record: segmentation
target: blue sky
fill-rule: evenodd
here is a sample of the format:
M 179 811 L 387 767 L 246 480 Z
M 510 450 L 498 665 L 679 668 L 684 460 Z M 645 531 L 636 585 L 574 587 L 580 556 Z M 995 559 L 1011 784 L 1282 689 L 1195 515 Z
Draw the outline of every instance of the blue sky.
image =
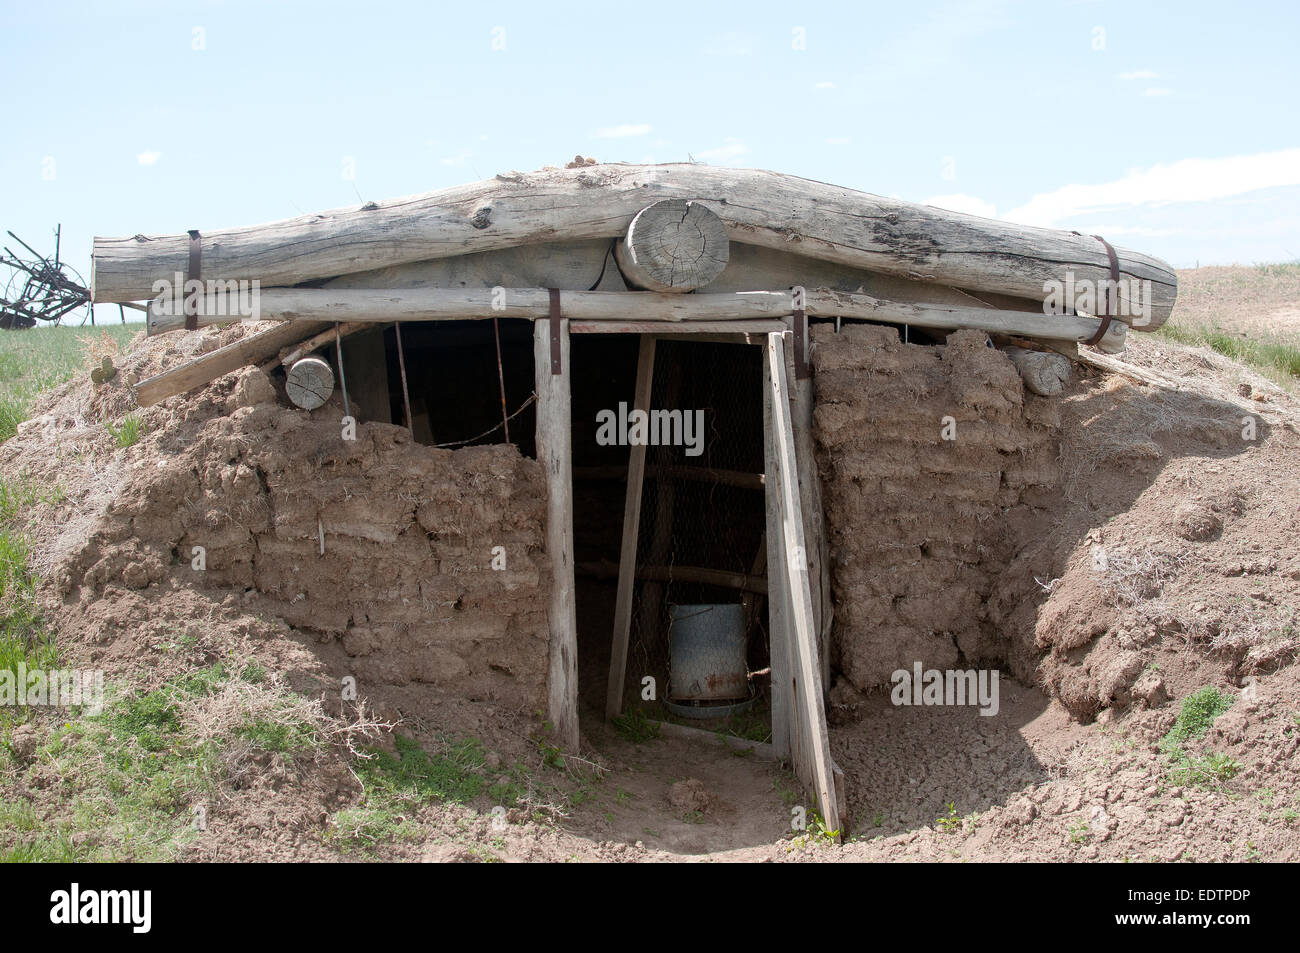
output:
M 698 161 L 778 170 L 869 191 L 1017 221 L 1092 232 L 1183 265 L 1300 259 L 1300 55 L 1300 3 L 981 0 L 929 3 L 398 3 L 394 2 L 6 3 L 0 9 L 0 77 L 5 101 L 0 168 L 0 225 L 45 248 L 62 221 L 66 258 L 87 274 L 91 237 L 245 225 L 454 185 L 504 171 L 562 164 L 578 152 L 605 161 Z

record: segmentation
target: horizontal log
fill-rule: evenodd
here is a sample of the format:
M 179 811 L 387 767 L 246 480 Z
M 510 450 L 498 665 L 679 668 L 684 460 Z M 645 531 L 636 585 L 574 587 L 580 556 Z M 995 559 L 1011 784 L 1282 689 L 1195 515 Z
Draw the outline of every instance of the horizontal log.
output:
M 289 366 L 318 349 L 336 343 L 336 329 L 331 327 L 298 343 L 282 349 L 277 358 L 278 363 Z M 337 338 L 343 338 L 362 330 L 373 328 L 374 326 L 360 323 L 352 323 L 339 326 L 337 330 Z
M 259 315 L 264 320 L 376 323 L 477 319 L 494 317 L 535 319 L 549 316 L 550 300 L 548 289 L 294 289 L 268 289 L 260 292 Z M 804 292 L 805 313 L 815 317 L 842 317 L 947 329 L 966 328 L 1038 338 L 1079 341 L 1091 339 L 1099 325 L 1098 319 L 1075 315 L 1049 315 L 1039 312 L 887 301 L 863 294 L 817 289 Z M 784 318 L 794 311 L 795 295 L 791 290 L 678 295 L 647 292 L 560 292 L 562 314 L 574 322 L 657 322 L 663 325 L 701 321 L 737 321 Z M 199 327 L 236 321 L 218 304 L 213 313 L 198 315 Z M 184 318 L 179 315 L 155 322 L 152 333 L 183 327 Z M 1123 336 L 1123 325 L 1115 321 L 1107 336 Z
M 721 343 L 736 343 L 761 344 L 765 333 L 784 331 L 788 328 L 787 320 L 781 318 L 727 321 L 699 321 L 679 322 L 666 328 L 663 322 L 650 321 L 626 322 L 610 320 L 588 321 L 575 321 L 570 324 L 570 332 L 574 334 L 607 333 L 640 334 L 654 334 L 659 337 L 671 339 L 681 335 L 690 335 L 693 340 L 700 341 L 711 340 Z
M 663 582 L 693 583 L 710 585 L 762 594 L 767 593 L 767 581 L 764 577 L 703 567 L 683 566 L 638 566 L 636 572 L 637 578 Z M 618 578 L 618 565 L 610 561 L 605 560 L 576 563 L 575 569 L 579 573 L 597 578 L 614 579 Z
M 271 327 L 253 334 L 140 382 L 134 388 L 138 404 L 142 407 L 150 406 L 173 395 L 184 393 L 204 385 L 221 376 L 244 367 L 276 356 L 279 351 L 320 331 L 321 325 L 315 322 L 294 322 Z
M 656 479 L 676 479 L 719 484 L 757 490 L 764 489 L 766 477 L 761 473 L 748 473 L 702 467 L 647 465 L 645 469 L 646 476 Z M 619 465 L 603 466 L 573 467 L 574 480 L 626 480 L 628 467 Z
M 1067 345 L 1049 341 L 1047 346 L 1076 362 L 1113 374 L 1124 376 L 1147 385 L 1177 391 L 1185 389 L 1186 385 L 1168 375 L 1135 365 L 1103 353 L 1094 353 L 1080 349 L 1075 345 Z
M 202 278 L 210 280 L 260 280 L 263 290 L 391 266 L 541 242 L 623 237 L 634 215 L 651 203 L 675 199 L 701 203 L 722 218 L 731 241 L 790 251 L 823 261 L 967 289 L 1044 300 L 1051 282 L 1099 283 L 1109 279 L 1109 260 L 1103 244 L 1091 236 L 989 220 L 760 170 L 715 168 L 692 164 L 612 165 L 501 175 L 495 179 L 387 202 L 330 211 L 259 226 L 204 232 L 202 239 Z M 90 288 L 95 302 L 138 301 L 156 296 L 155 284 L 186 272 L 190 242 L 187 234 L 94 239 Z M 1128 249 L 1116 248 L 1121 278 L 1152 282 L 1147 331 L 1165 322 L 1176 298 L 1177 276 L 1166 262 Z

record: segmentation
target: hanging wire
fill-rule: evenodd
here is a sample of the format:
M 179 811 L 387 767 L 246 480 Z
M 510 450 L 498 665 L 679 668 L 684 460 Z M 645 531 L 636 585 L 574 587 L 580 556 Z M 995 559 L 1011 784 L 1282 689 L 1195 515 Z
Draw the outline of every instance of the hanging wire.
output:
M 412 417 L 402 339 L 401 322 L 395 322 L 395 332 L 399 361 L 399 365 L 402 388 L 405 423 L 413 440 L 414 437 Z
M 336 360 L 339 374 L 340 386 L 342 390 L 345 409 L 345 416 L 351 417 L 349 401 L 347 390 L 346 381 L 343 368 L 343 360 L 341 342 L 340 326 L 339 322 L 335 322 L 334 326 L 336 349 Z
M 474 442 L 492 434 L 501 429 L 502 425 L 496 425 L 488 430 L 473 437 L 462 440 L 439 444 L 434 444 L 433 446 L 444 449 L 460 447 Z M 503 426 L 509 419 L 513 419 L 538 400 L 535 391 L 516 411 L 503 420 Z
M 510 443 L 510 437 L 508 423 L 506 396 L 502 363 L 502 357 L 498 318 L 494 314 L 493 324 L 496 348 L 497 365 L 500 391 L 500 399 L 505 442 Z

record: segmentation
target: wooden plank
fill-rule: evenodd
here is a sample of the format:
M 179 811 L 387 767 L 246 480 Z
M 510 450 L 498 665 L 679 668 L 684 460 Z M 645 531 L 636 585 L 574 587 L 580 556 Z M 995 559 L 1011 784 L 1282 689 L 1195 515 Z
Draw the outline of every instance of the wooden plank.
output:
M 1083 350 L 1074 345 L 1062 345 L 1048 344 L 1052 349 L 1079 363 L 1105 371 L 1109 373 L 1122 375 L 1144 384 L 1176 391 L 1184 389 L 1187 385 L 1167 375 L 1131 364 L 1120 359 L 1103 354 Z
M 642 560 L 647 565 L 662 565 L 672 561 L 676 500 L 675 483 L 671 481 L 655 481 L 654 519 Z M 659 580 L 647 579 L 641 587 L 636 632 L 649 657 L 661 652 L 664 659 L 670 655 L 668 634 L 663 625 L 663 604 L 667 587 Z M 683 371 L 681 362 L 664 359 L 671 354 L 657 348 L 657 363 L 664 367 L 658 399 L 663 407 L 676 407 L 680 392 Z M 672 448 L 660 446 L 648 448 L 647 459 L 655 459 L 660 466 L 674 458 Z M 660 692 L 668 691 L 665 685 L 660 687 Z M 652 400 L 656 394 L 652 387 Z
M 516 173 L 423 195 L 324 212 L 260 226 L 203 231 L 204 279 L 258 279 L 264 289 L 418 261 L 550 241 L 575 241 L 623 236 L 636 213 L 651 203 L 674 198 L 700 202 L 723 219 L 731 241 L 785 250 L 795 247 L 807 257 L 953 286 L 1043 300 L 1045 280 L 1105 281 L 1110 276 L 1106 248 L 1092 236 L 989 220 L 766 171 L 683 164 L 649 166 L 608 164 L 580 169 Z M 153 296 L 155 280 L 172 280 L 186 269 L 189 242 L 187 234 L 94 238 L 90 284 L 95 302 L 141 301 Z M 1155 330 L 1169 315 L 1176 296 L 1177 275 L 1167 262 L 1117 247 L 1121 277 L 1151 280 L 1154 304 L 1148 330 Z
M 813 429 L 814 389 L 812 376 L 796 380 L 793 365 L 793 334 L 787 333 L 784 337 L 786 344 L 786 368 L 791 397 L 790 402 L 801 509 L 807 549 L 806 553 L 814 621 L 824 691 L 829 691 L 830 639 L 833 622 L 829 565 L 829 546 L 814 447 Z
M 793 705 L 786 584 L 786 573 L 781 569 L 783 548 L 779 506 L 775 489 L 777 477 L 776 446 L 772 436 L 773 405 L 769 363 L 767 359 L 766 341 L 762 364 L 763 390 L 762 396 L 765 469 L 765 481 L 768 491 L 765 495 L 768 584 L 768 608 L 769 653 L 771 670 L 771 723 L 774 750 L 782 760 L 790 759 L 792 751 L 791 729 Z
M 621 713 L 632 615 L 637 549 L 647 446 L 640 444 L 631 446 L 626 476 L 627 482 L 610 663 L 607 690 L 606 715 L 611 718 Z M 644 336 L 640 342 L 634 397 L 634 409 L 646 412 L 650 405 L 656 345 L 652 337 Z
M 374 270 L 342 274 L 323 283 L 322 288 L 400 288 L 433 287 L 451 288 L 538 287 L 574 290 L 590 288 L 599 275 L 599 281 L 593 290 L 626 291 L 627 287 L 613 258 L 611 239 L 597 239 L 573 242 L 550 241 L 438 259 L 417 261 L 382 267 Z
M 171 396 L 184 393 L 206 384 L 223 375 L 274 356 L 282 349 L 311 336 L 323 328 L 320 322 L 296 322 L 272 327 L 244 337 L 239 340 L 140 382 L 134 388 L 138 404 L 142 407 L 151 406 Z
M 678 479 L 731 486 L 747 489 L 762 490 L 765 484 L 764 474 L 742 472 L 706 467 L 679 465 L 651 465 L 645 467 L 645 475 L 653 479 Z M 573 471 L 575 480 L 623 480 L 628 478 L 629 467 L 616 465 L 577 467 Z
M 294 345 L 281 349 L 277 359 L 280 364 L 290 365 L 314 351 L 327 346 L 335 342 L 335 330 L 332 326 Z M 369 329 L 374 330 L 370 325 L 351 323 L 340 326 L 338 330 L 340 338 L 349 336 L 355 333 Z
M 261 291 L 257 301 L 260 320 L 307 320 L 379 323 L 510 318 L 537 319 L 550 316 L 550 296 L 547 288 L 403 288 L 361 289 L 332 287 L 328 288 L 274 288 Z M 654 322 L 653 330 L 664 330 L 663 323 L 757 319 L 779 319 L 792 312 L 793 298 L 788 290 L 683 295 L 649 292 L 561 291 L 561 307 L 564 317 L 573 321 Z M 199 327 L 236 323 L 234 295 L 211 295 L 196 320 Z M 150 303 L 151 327 L 154 335 L 184 328 L 183 314 L 162 312 L 171 299 L 159 298 Z M 837 307 L 846 299 L 835 297 Z
M 684 322 L 673 326 L 673 332 L 664 333 L 664 322 L 628 322 L 607 320 L 595 321 L 575 321 L 571 326 L 571 333 L 619 333 L 654 334 L 661 338 L 685 337 L 689 335 L 692 340 L 715 340 L 721 343 L 734 343 L 757 344 L 760 340 L 747 340 L 748 335 L 759 339 L 768 332 L 784 330 L 785 322 L 779 319 L 751 319 L 735 321 L 707 320 Z
M 321 285 L 326 288 L 410 289 L 415 288 L 553 288 L 585 291 L 599 275 L 598 291 L 624 291 L 628 290 L 611 258 L 611 244 L 607 239 L 581 242 L 546 242 L 402 265 L 340 276 Z M 1041 295 L 1032 300 L 986 292 L 977 296 L 944 285 L 833 264 L 783 250 L 733 243 L 727 269 L 702 291 L 712 293 L 748 291 L 757 288 L 783 288 L 800 287 L 862 294 L 883 301 L 940 306 L 975 306 L 1024 312 L 1042 310 Z M 1098 347 L 1113 354 L 1124 349 L 1124 324 L 1116 322 Z M 569 333 L 586 332 L 595 322 L 572 322 Z M 623 333 L 636 332 L 639 328 L 629 326 Z M 765 344 L 765 339 L 740 343 Z M 591 331 L 612 330 L 602 326 Z
M 402 321 L 438 321 L 501 318 L 539 319 L 549 316 L 549 290 L 542 288 L 359 288 L 272 288 L 259 294 L 259 315 L 264 320 L 387 323 Z M 780 330 L 795 307 L 791 290 L 757 290 L 680 295 L 648 292 L 560 291 L 563 316 L 595 332 L 598 322 L 612 322 L 606 333 L 668 332 L 711 333 L 755 331 L 746 321 L 769 321 L 769 331 Z M 970 328 L 998 334 L 1055 340 L 1087 341 L 1095 334 L 1100 322 L 1093 317 L 979 307 L 906 302 L 822 288 L 804 292 L 804 309 L 809 316 L 851 318 L 943 329 Z M 199 327 L 234 323 L 223 305 L 197 316 Z M 184 316 L 151 317 L 156 334 L 183 328 Z M 1106 337 L 1123 341 L 1122 324 L 1115 323 Z
M 771 396 L 771 440 L 774 452 L 775 477 L 769 484 L 769 496 L 776 496 L 781 566 L 785 579 L 793 700 L 792 719 L 802 737 L 797 739 L 792 751 L 796 773 L 815 793 L 827 828 L 841 830 L 839 804 L 834 781 L 824 707 L 821 671 L 817 656 L 817 646 L 807 568 L 806 549 L 797 478 L 797 471 L 782 334 L 771 334 L 767 345 L 768 386 Z
M 359 421 L 368 422 L 393 423 L 390 399 L 385 328 L 371 325 L 367 331 L 348 338 L 342 345 L 345 378 L 348 382 L 353 412 Z
M 547 484 L 547 551 L 551 564 L 551 592 L 548 616 L 549 637 L 548 717 L 561 747 L 574 753 L 580 748 L 577 700 L 577 646 L 574 590 L 573 513 L 572 507 L 570 375 L 571 367 L 567 321 L 560 322 L 562 373 L 552 374 L 549 320 L 535 322 L 535 389 L 537 394 L 536 435 L 537 459 L 543 466 Z
M 756 742 L 699 728 L 666 721 L 654 721 L 663 736 L 698 742 L 717 744 L 733 750 L 747 750 L 753 752 L 755 756 L 763 760 L 776 761 L 781 760 L 770 742 Z
M 768 592 L 768 582 L 763 576 L 710 568 L 676 564 L 670 566 L 641 564 L 636 567 L 635 578 L 658 582 L 697 583 L 764 595 Z M 576 565 L 576 570 L 582 574 L 598 578 L 621 578 L 620 565 L 607 560 L 581 562 Z

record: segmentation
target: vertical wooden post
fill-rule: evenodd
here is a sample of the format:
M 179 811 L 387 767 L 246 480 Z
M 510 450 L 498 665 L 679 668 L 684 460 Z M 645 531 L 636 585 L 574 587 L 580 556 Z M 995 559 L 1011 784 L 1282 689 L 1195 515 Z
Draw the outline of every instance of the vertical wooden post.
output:
M 359 421 L 391 423 L 392 417 L 389 401 L 385 332 L 382 324 L 363 332 L 348 335 L 343 351 L 344 374 L 351 384 L 350 395 L 353 401 L 353 411 Z
M 675 482 L 670 479 L 655 479 L 655 501 L 654 521 L 645 550 L 644 562 L 648 565 L 664 565 L 672 561 L 675 520 Z M 639 616 L 639 637 L 650 656 L 662 649 L 664 659 L 669 656 L 668 633 L 663 629 L 664 613 L 664 600 L 669 588 L 666 581 L 647 579 L 642 583 Z M 666 364 L 661 400 L 664 407 L 674 407 L 680 395 L 682 368 L 681 363 L 670 360 Z M 673 459 L 674 447 L 660 445 L 654 448 L 654 455 L 647 458 L 667 467 Z M 666 683 L 659 686 L 660 698 L 667 694 L 668 687 Z M 656 355 L 663 356 L 657 345 Z
M 793 357 L 790 338 L 786 335 L 787 366 L 796 464 L 798 471 L 798 486 L 807 550 L 806 555 L 812 601 L 813 617 L 824 692 L 829 690 L 830 636 L 833 624 L 829 562 L 829 543 L 826 535 L 820 483 L 816 465 L 813 434 L 814 399 L 812 378 L 797 379 L 793 372 Z
M 606 716 L 611 718 L 621 713 L 622 707 L 632 611 L 638 541 L 647 445 L 641 443 L 630 448 L 618 581 L 607 693 Z M 641 335 L 634 398 L 634 410 L 648 411 L 651 398 L 656 344 L 652 335 Z
M 560 373 L 552 373 L 551 320 L 541 319 L 535 322 L 535 387 L 538 396 L 536 434 L 537 460 L 543 465 L 547 484 L 547 552 L 551 562 L 552 586 L 549 614 L 548 716 L 563 750 L 577 752 L 579 745 L 577 698 L 577 647 L 574 590 L 570 377 L 571 367 L 567 318 L 560 321 Z
M 768 460 L 769 471 L 775 469 L 775 478 L 766 485 L 769 501 L 775 498 L 776 514 L 769 504 L 769 534 L 782 540 L 779 566 L 770 566 L 770 575 L 776 575 L 778 568 L 784 581 L 783 594 L 788 614 L 786 622 L 791 691 L 791 757 L 797 776 L 815 792 L 827 828 L 841 830 L 839 799 L 829 745 L 809 583 L 803 521 L 800 502 L 782 333 L 769 333 L 766 350 L 767 379 L 765 383 L 771 409 L 769 439 L 773 451 Z
M 762 362 L 763 392 L 762 397 L 765 476 L 766 525 L 769 651 L 771 671 L 771 721 L 773 750 L 776 757 L 783 760 L 791 759 L 791 725 L 793 708 L 788 617 L 783 566 L 783 537 L 776 491 L 778 470 L 772 424 L 773 406 L 770 366 L 765 349 Z

